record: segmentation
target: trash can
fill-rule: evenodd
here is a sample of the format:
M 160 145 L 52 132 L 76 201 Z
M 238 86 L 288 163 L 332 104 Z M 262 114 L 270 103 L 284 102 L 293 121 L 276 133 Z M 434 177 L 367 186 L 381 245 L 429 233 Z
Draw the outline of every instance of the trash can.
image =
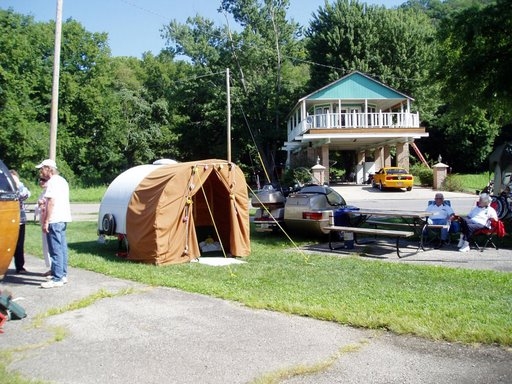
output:
M 338 209 L 334 212 L 334 225 L 339 226 L 354 226 L 350 213 L 351 212 L 359 210 L 359 208 L 350 206 L 346 206 Z M 343 233 L 343 239 L 345 248 L 350 249 L 354 249 L 354 234 L 350 232 Z

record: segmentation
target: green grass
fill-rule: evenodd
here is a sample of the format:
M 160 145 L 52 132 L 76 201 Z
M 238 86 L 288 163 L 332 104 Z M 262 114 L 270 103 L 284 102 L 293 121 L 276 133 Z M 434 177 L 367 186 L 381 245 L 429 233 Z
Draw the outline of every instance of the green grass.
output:
M 97 187 L 80 188 L 70 187 L 70 201 L 76 203 L 76 202 L 87 203 L 100 203 L 107 188 L 107 186 L 101 186 Z
M 488 184 L 489 180 L 493 179 L 493 175 L 486 172 L 485 173 L 475 174 L 452 174 L 455 179 L 459 181 L 462 187 L 465 192 L 474 193 L 477 191 L 481 191 Z
M 117 241 L 113 240 L 104 245 L 96 243 L 96 223 L 76 222 L 67 227 L 71 265 L 112 276 L 157 286 L 174 287 L 185 291 L 201 293 L 242 303 L 248 306 L 300 315 L 360 327 L 389 330 L 399 334 L 412 334 L 431 339 L 512 346 L 512 273 L 470 270 L 400 264 L 315 254 L 307 256 L 292 248 L 282 237 L 255 233 L 252 237 L 252 252 L 247 264 L 233 266 L 229 268 L 211 267 L 196 263 L 158 267 L 129 262 L 115 256 Z M 40 228 L 30 223 L 27 227 L 26 251 L 31 254 L 40 255 Z
M 73 203 L 100 203 L 107 188 L 107 186 L 88 187 L 88 188 L 70 186 L 70 201 Z M 31 195 L 27 202 L 30 203 L 35 203 L 41 192 L 41 188 L 32 183 L 26 183 L 27 188 L 31 191 Z

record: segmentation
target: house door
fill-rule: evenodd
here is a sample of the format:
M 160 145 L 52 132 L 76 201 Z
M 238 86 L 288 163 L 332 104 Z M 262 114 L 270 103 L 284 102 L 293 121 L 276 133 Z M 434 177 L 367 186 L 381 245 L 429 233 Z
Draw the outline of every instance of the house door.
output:
M 315 127 L 318 128 L 325 128 L 329 126 L 328 117 L 330 114 L 330 109 L 327 105 L 323 107 L 315 107 Z
M 360 121 L 361 119 L 361 112 L 360 114 L 361 109 L 358 107 L 351 107 L 346 109 L 346 115 L 345 113 L 346 118 L 345 125 L 347 127 L 354 127 L 363 126 L 362 122 Z

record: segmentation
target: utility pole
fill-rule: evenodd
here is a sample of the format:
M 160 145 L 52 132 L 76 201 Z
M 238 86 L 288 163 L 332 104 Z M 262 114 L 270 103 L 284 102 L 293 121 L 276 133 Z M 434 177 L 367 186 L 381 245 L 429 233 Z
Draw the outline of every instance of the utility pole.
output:
M 231 112 L 230 91 L 230 71 L 228 67 L 226 70 L 226 76 L 227 98 L 227 158 L 228 162 L 231 162 Z
M 62 4 L 63 0 L 57 0 L 56 20 L 55 23 L 56 27 L 55 32 L 54 53 L 53 72 L 52 97 L 51 100 L 50 129 L 50 139 L 49 158 L 55 161 L 56 157 L 57 125 L 58 121 L 58 109 L 59 87 L 60 59 L 61 40 L 62 30 Z

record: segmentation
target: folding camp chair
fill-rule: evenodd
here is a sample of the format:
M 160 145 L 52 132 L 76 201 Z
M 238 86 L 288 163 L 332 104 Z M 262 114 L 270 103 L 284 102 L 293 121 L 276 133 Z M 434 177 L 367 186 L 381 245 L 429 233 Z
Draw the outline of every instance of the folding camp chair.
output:
M 451 226 L 451 222 L 444 223 L 440 223 L 436 221 L 432 220 L 432 221 L 428 227 L 428 233 L 424 233 L 424 239 L 427 243 L 441 245 L 441 231 L 445 228 L 448 232 L 448 236 L 447 241 L 450 242 L 450 234 L 453 232 Z M 442 205 L 451 207 L 451 200 L 444 200 Z M 428 206 L 435 204 L 435 200 L 428 200 Z
M 481 253 L 490 243 L 497 251 L 498 247 L 496 243 L 497 243 L 497 239 L 505 236 L 506 234 L 503 222 L 499 220 L 490 219 L 490 228 L 486 228 L 480 229 L 474 232 L 472 236 L 471 240 L 477 248 Z M 478 237 L 482 237 L 485 238 L 485 242 L 482 247 L 477 241 Z

